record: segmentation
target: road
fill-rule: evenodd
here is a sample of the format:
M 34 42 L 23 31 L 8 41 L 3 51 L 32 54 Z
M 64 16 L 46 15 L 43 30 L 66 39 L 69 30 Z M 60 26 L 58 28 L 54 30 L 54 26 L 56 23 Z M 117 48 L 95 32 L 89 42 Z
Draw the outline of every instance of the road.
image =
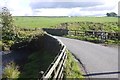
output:
M 88 77 L 95 78 L 118 78 L 118 72 L 119 74 L 118 67 L 118 49 L 116 48 L 107 47 L 100 45 L 84 41 L 77 40 L 75 39 L 71 39 L 60 37 L 54 36 L 59 39 L 66 45 L 67 49 L 71 51 L 76 57 L 79 61 L 80 60 L 85 68 L 85 71 L 86 69 L 88 75 L 90 76 Z

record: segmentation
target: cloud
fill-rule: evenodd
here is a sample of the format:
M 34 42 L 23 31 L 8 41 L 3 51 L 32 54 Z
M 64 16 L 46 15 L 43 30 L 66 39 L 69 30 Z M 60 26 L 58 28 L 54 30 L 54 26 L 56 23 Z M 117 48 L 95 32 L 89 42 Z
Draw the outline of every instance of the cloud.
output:
M 82 7 L 91 7 L 99 5 L 102 5 L 104 3 L 96 2 L 91 3 L 89 2 L 32 2 L 34 3 L 30 3 L 30 5 L 32 8 L 33 9 L 47 8 L 69 8 Z
M 30 1 L 28 0 L 0 0 L 0 3 L 1 7 L 7 7 L 10 11 L 13 16 L 19 16 L 32 15 L 32 10 L 30 6 L 29 7 Z
M 79 10 L 82 8 L 54 8 L 56 9 L 50 8 L 44 8 L 46 9 L 43 8 L 41 9 L 36 9 L 33 14 L 35 15 L 33 16 L 105 16 L 105 15 L 108 11 L 107 10 L 103 11 L 85 11 Z
M 114 9 L 113 5 L 112 7 L 105 6 L 103 4 L 102 6 L 90 7 L 80 9 L 83 11 L 99 11 L 110 10 Z
M 34 13 L 34 15 L 47 16 L 67 16 L 65 15 L 72 16 L 105 16 L 107 12 L 116 12 L 117 14 L 118 10 L 117 12 L 118 7 L 117 6 L 118 0 L 101 0 L 97 1 L 91 0 L 72 0 L 67 2 L 66 0 L 65 1 L 61 0 L 57 1 L 59 0 L 46 0 L 48 1 L 35 0 L 37 1 L 33 0 L 30 4 L 31 7 Z
M 118 16 L 120 16 L 120 2 L 119 0 L 118 7 L 119 7 L 118 10 Z
M 13 15 L 16 16 L 103 16 L 108 12 L 116 12 L 117 14 L 118 10 L 118 1 L 120 0 L 108 0 L 110 1 L 106 0 L 0 0 L 0 8 L 4 6 L 8 7 Z

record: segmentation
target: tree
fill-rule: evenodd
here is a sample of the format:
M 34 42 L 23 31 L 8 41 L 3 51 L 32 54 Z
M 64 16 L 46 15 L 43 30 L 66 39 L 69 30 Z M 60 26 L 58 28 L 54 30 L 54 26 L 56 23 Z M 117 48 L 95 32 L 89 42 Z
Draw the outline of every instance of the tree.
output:
M 1 13 L 0 14 L 2 27 L 2 40 L 15 40 L 16 33 L 15 30 L 14 21 L 12 15 L 11 16 L 9 9 L 8 11 L 7 7 L 3 7 Z
M 109 17 L 117 17 L 117 14 L 115 12 L 112 12 L 105 14 Z

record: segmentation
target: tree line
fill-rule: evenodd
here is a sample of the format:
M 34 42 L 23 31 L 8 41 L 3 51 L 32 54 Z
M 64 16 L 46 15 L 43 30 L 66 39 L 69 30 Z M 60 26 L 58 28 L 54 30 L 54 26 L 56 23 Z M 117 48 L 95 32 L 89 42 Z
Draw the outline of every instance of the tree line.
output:
M 114 12 L 109 12 L 111 13 L 106 13 L 107 17 L 117 17 L 117 14 Z

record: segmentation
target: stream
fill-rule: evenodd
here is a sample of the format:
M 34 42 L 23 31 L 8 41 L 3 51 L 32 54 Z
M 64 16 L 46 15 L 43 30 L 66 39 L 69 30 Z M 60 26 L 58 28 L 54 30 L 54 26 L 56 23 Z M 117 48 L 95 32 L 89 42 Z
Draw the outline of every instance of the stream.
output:
M 18 51 L 8 51 L 2 52 L 1 50 L 0 55 L 0 60 L 1 58 L 0 62 L 1 60 L 0 65 L 0 74 L 1 76 L 2 72 L 7 64 L 12 61 L 16 63 L 20 68 L 21 70 L 22 68 L 22 66 L 26 63 L 27 59 L 28 55 L 29 57 L 29 52 L 28 51 L 24 51 L 20 50 Z

